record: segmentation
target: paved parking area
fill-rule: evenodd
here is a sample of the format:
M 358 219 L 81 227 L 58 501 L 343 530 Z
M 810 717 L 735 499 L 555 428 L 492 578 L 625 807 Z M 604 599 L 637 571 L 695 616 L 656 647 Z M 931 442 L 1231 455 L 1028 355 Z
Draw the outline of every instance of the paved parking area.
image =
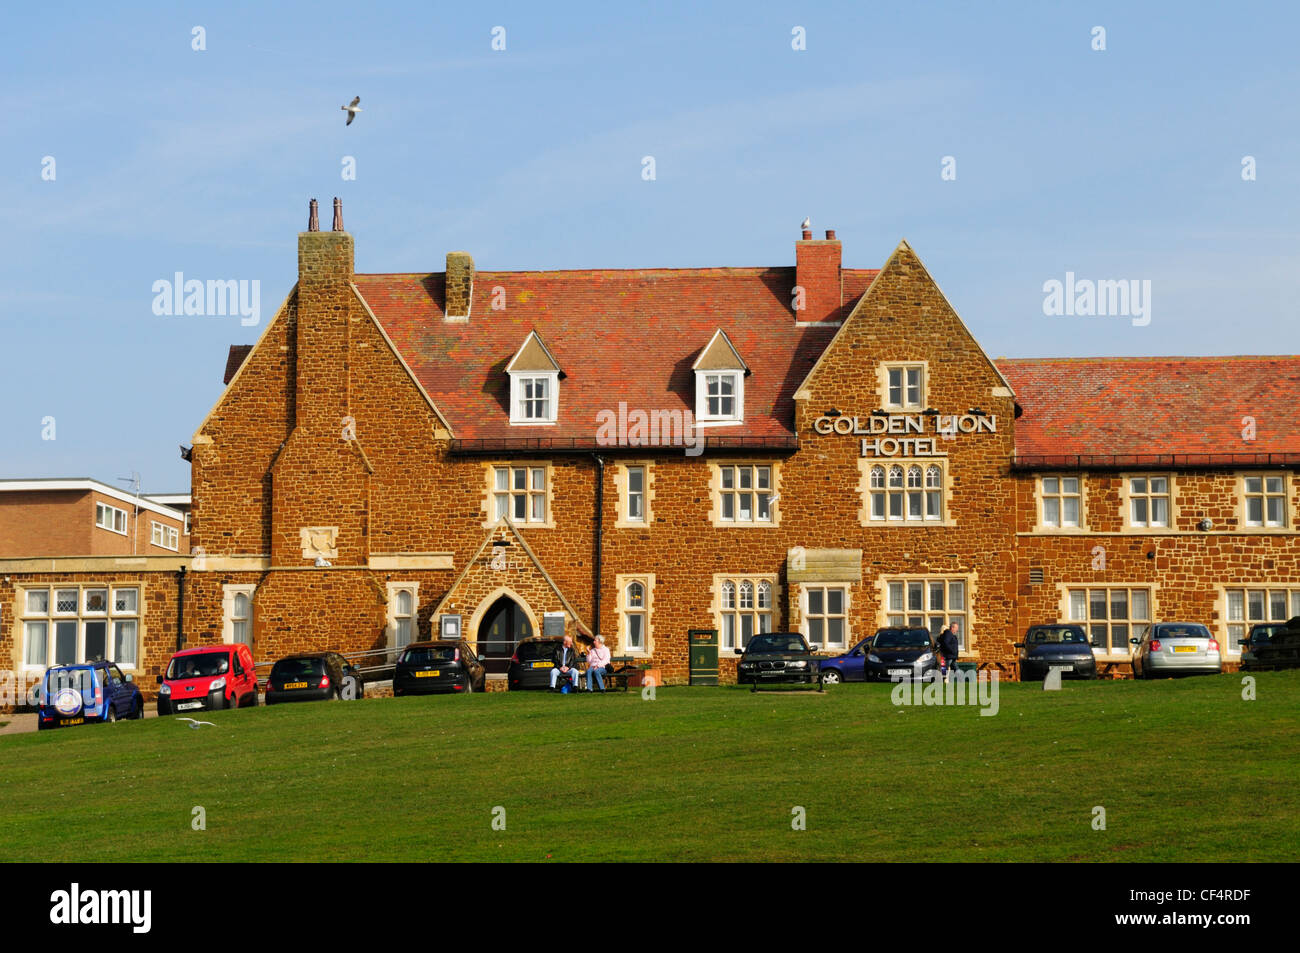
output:
M 37 716 L 33 711 L 11 714 L 0 714 L 0 722 L 5 721 L 9 722 L 0 728 L 0 736 L 11 734 L 34 732 L 37 730 Z M 156 707 L 146 703 L 145 718 L 152 718 L 157 717 Z

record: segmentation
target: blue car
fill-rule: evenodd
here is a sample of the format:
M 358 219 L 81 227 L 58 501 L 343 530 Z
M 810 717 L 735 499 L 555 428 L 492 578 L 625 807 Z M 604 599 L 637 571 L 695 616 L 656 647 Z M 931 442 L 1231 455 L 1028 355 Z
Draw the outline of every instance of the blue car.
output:
M 46 672 L 39 691 L 38 706 L 38 730 L 96 722 L 111 722 L 126 718 L 137 719 L 143 717 L 144 705 L 141 693 L 130 675 L 124 675 L 114 663 L 101 660 L 89 663 L 51 667 Z
M 860 682 L 865 680 L 865 662 L 876 635 L 873 635 L 861 641 L 846 653 L 822 661 L 820 669 L 822 684 L 836 684 L 853 681 Z

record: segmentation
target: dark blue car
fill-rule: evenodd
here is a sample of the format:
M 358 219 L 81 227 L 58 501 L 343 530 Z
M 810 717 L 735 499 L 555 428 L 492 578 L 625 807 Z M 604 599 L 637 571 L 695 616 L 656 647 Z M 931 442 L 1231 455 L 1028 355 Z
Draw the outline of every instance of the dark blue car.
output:
M 42 730 L 94 722 L 110 722 L 126 718 L 137 719 L 143 717 L 144 707 L 142 695 L 129 675 L 124 675 L 115 664 L 103 660 L 89 663 L 51 667 L 46 672 L 39 691 L 38 703 L 38 728 Z
M 842 682 L 865 681 L 865 662 L 875 636 L 873 635 L 861 641 L 846 653 L 822 661 L 820 668 L 821 681 L 825 684 L 837 684 Z

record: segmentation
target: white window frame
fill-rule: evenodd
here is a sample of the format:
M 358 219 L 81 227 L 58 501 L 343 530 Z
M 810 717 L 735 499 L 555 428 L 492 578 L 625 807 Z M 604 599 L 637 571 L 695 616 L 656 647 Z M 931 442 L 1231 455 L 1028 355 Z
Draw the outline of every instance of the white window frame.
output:
M 891 627 L 923 627 L 936 635 L 954 621 L 958 624 L 959 655 L 973 651 L 971 629 L 972 603 L 972 584 L 969 576 L 934 575 L 893 577 L 887 576 L 883 579 L 884 598 L 880 613 L 881 625 Z M 914 608 L 912 597 L 913 592 L 920 594 L 920 608 Z M 960 592 L 960 600 L 953 597 L 955 592 Z M 940 598 L 936 601 L 936 592 Z
M 235 623 L 246 622 L 248 627 L 250 649 L 253 638 L 252 624 L 255 613 L 255 602 L 256 584 L 225 584 L 223 588 L 223 610 L 222 641 L 227 644 L 235 644 Z M 236 595 L 246 596 L 249 607 L 249 613 L 246 619 L 235 615 Z
M 517 426 L 542 426 L 555 424 L 558 419 L 559 387 L 559 371 L 518 371 L 510 373 L 511 383 L 511 424 Z M 528 387 L 537 381 L 545 382 L 547 393 L 545 398 L 527 397 Z M 526 411 L 528 403 L 545 399 L 545 414 L 537 416 L 527 416 Z
M 734 653 L 737 648 L 742 648 L 755 635 L 774 631 L 777 595 L 777 580 L 771 575 L 723 574 L 716 577 L 716 621 L 719 634 L 719 653 Z
M 866 511 L 869 523 L 874 525 L 895 524 L 915 524 L 944 523 L 947 486 L 947 474 L 945 462 L 931 458 L 907 459 L 872 459 L 866 466 Z M 914 485 L 912 479 L 915 473 L 919 482 Z M 913 515 L 913 503 L 920 513 Z
M 85 664 L 86 623 L 102 623 L 105 627 L 105 660 L 124 670 L 133 672 L 139 668 L 143 644 L 143 587 L 138 584 L 97 583 L 93 584 L 53 583 L 43 586 L 24 586 L 17 589 L 20 594 L 16 602 L 22 642 L 19 652 L 22 669 L 29 672 L 41 671 L 55 664 L 56 628 L 59 623 L 74 625 L 76 638 L 73 661 L 56 664 Z M 118 623 L 134 623 L 134 659 L 128 662 L 118 657 Z M 27 662 L 32 626 L 45 625 L 45 651 L 43 664 Z M 91 591 L 103 591 L 107 602 L 103 611 L 86 610 L 86 594 Z M 56 611 L 58 591 L 76 593 L 76 609 L 72 611 Z M 48 592 L 45 612 L 32 610 L 28 592 Z M 118 592 L 135 592 L 133 609 L 117 610 L 116 605 Z
M 1094 626 L 1106 626 L 1106 646 L 1093 646 L 1093 653 L 1102 657 L 1127 659 L 1132 657 L 1134 647 L 1129 640 L 1143 637 L 1155 620 L 1155 590 L 1149 585 L 1126 585 L 1122 584 L 1090 585 L 1066 584 L 1064 588 L 1067 621 L 1080 624 L 1085 630 L 1090 642 L 1095 641 Z M 1133 595 L 1135 591 L 1146 593 L 1146 615 L 1141 617 L 1135 616 Z M 1105 616 L 1093 615 L 1093 592 L 1105 592 Z M 1125 591 L 1125 617 L 1114 618 L 1114 593 Z M 1114 628 L 1116 624 L 1125 626 L 1128 634 L 1122 640 L 1122 648 L 1114 648 L 1115 637 Z M 1076 611 L 1074 593 L 1083 593 L 1083 613 Z
M 174 527 L 167 524 L 151 520 L 151 545 L 177 552 L 179 546 L 179 531 Z
M 624 506 L 623 521 L 627 523 L 644 524 L 648 523 L 648 491 L 649 467 L 644 464 L 629 464 L 624 467 Z M 632 483 L 634 473 L 639 475 L 641 485 L 639 490 L 634 490 Z
M 852 642 L 850 617 L 851 583 L 802 583 L 800 593 L 801 631 L 809 643 L 824 651 L 846 650 Z M 832 642 L 827 637 L 832 619 L 841 621 L 841 640 Z M 840 612 L 830 612 L 830 595 L 833 591 L 840 593 Z M 814 592 L 820 594 L 821 611 L 816 613 L 811 610 Z M 814 621 L 821 621 L 822 638 L 813 634 Z
M 96 501 L 96 512 L 95 525 L 99 528 L 125 536 L 129 534 L 129 514 L 124 510 L 106 503 Z M 122 525 L 121 529 L 116 528 L 119 516 Z M 105 516 L 109 517 L 107 525 L 104 521 Z
M 526 463 L 522 464 L 495 464 L 488 468 L 490 522 L 494 525 L 506 518 L 515 525 L 550 525 L 551 491 L 551 474 L 549 464 Z M 518 497 L 524 497 L 524 515 L 522 519 L 514 514 Z M 499 475 L 502 471 L 506 474 L 505 487 L 501 487 Z M 519 471 L 523 471 L 523 487 L 517 486 Z M 538 498 L 542 501 L 540 519 L 536 514 Z M 539 472 L 542 485 L 539 489 L 536 485 Z
M 1085 484 L 1082 474 L 1042 474 L 1037 478 L 1038 524 L 1040 528 L 1055 530 L 1082 530 L 1085 526 L 1085 513 L 1084 504 Z M 1077 513 L 1075 522 L 1067 522 L 1065 518 L 1065 502 L 1069 499 L 1077 499 Z M 1049 499 L 1056 501 L 1057 515 L 1056 523 L 1049 521 L 1047 513 L 1048 509 L 1047 503 Z M 1074 480 L 1077 488 L 1075 492 L 1066 492 L 1065 485 L 1066 480 Z M 1048 490 L 1048 481 L 1057 481 L 1055 490 Z
M 388 647 L 394 651 L 394 660 L 397 651 L 414 642 L 419 640 L 419 582 L 408 581 L 386 583 L 388 593 L 386 631 Z M 410 623 L 410 637 L 406 643 L 399 643 L 401 622 L 407 619 Z M 411 610 L 409 614 L 400 611 L 399 600 L 401 594 L 408 594 L 411 599 Z
M 1242 507 L 1242 521 L 1244 526 L 1265 529 L 1285 529 L 1288 525 L 1288 504 L 1289 482 L 1286 473 L 1259 472 L 1242 474 L 1240 488 Z M 1278 500 L 1281 516 L 1279 521 L 1269 520 L 1269 500 Z M 1260 520 L 1250 520 L 1250 504 L 1252 500 L 1260 500 Z M 1269 480 L 1281 480 L 1281 487 L 1280 491 L 1269 491 Z M 1251 492 L 1250 485 L 1252 480 L 1259 480 L 1260 491 Z
M 1222 606 L 1219 639 L 1221 646 L 1226 654 L 1233 657 L 1241 657 L 1241 640 L 1248 634 L 1251 627 L 1258 624 L 1285 623 L 1291 618 L 1300 615 L 1300 588 L 1293 585 L 1242 584 L 1223 586 Z M 1277 611 L 1277 599 L 1279 595 L 1283 597 L 1281 615 Z M 1254 611 L 1254 595 L 1258 595 L 1259 612 Z M 1233 595 L 1240 596 L 1239 606 L 1234 609 Z M 1240 616 L 1234 617 L 1234 612 L 1239 612 Z
M 744 370 L 723 369 L 703 370 L 696 370 L 696 423 L 710 425 L 743 423 L 744 418 Z M 720 401 L 729 397 L 733 400 L 732 413 L 709 413 L 710 379 L 717 379 L 721 390 L 721 382 L 723 378 L 729 378 L 732 386 L 732 395 L 719 394 L 714 398 Z
M 777 468 L 774 464 L 754 463 L 715 463 L 716 506 L 717 524 L 723 526 L 773 526 L 779 523 L 776 483 Z M 749 519 L 743 518 L 743 506 L 747 497 L 749 505 Z M 765 475 L 767 487 L 763 488 L 759 485 Z M 761 515 L 765 506 L 766 516 Z M 747 477 L 749 486 L 744 486 Z
M 1125 515 L 1127 527 L 1145 529 L 1169 529 L 1173 523 L 1173 479 L 1170 475 L 1161 473 L 1129 474 L 1124 476 L 1124 485 L 1127 504 Z M 1165 519 L 1161 522 L 1156 522 L 1153 517 L 1156 500 L 1164 500 Z M 1139 503 L 1145 503 L 1147 517 L 1143 521 L 1137 518 L 1136 510 Z M 1158 480 L 1164 481 L 1164 492 L 1156 492 L 1153 487 L 1153 483 Z M 1136 481 L 1143 481 L 1144 488 L 1140 490 L 1135 487 Z
M 615 577 L 618 587 L 618 650 L 622 654 L 646 658 L 654 653 L 652 624 L 654 576 L 647 574 L 620 574 Z M 630 640 L 631 622 L 632 618 L 639 618 L 641 623 L 642 646 L 633 646 Z M 642 600 L 640 606 L 632 605 L 630 589 L 634 585 L 642 586 Z
M 927 397 L 926 364 L 922 362 L 900 362 L 884 364 L 882 401 L 884 410 L 921 410 L 927 407 Z M 896 373 L 899 378 L 899 401 L 892 400 L 895 387 L 893 380 Z M 909 400 L 909 393 L 915 387 L 918 396 L 915 401 Z M 917 380 L 914 386 L 909 379 L 914 375 Z

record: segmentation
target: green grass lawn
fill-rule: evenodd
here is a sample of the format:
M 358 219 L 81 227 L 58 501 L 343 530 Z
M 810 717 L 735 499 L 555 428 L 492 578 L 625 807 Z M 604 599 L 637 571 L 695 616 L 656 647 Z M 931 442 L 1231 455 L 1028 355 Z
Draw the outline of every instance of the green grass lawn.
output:
M 1213 861 L 1294 860 L 1300 847 L 1300 672 L 1259 674 L 1256 701 L 1242 701 L 1240 676 L 1199 677 L 1175 681 L 1068 683 L 1059 694 L 1020 684 L 1000 684 L 1000 711 L 991 718 L 970 707 L 895 707 L 889 685 L 845 685 L 817 693 L 755 694 L 736 688 L 661 688 L 652 702 L 633 692 L 594 697 L 525 693 L 307 704 L 208 714 L 216 726 L 193 730 L 170 718 L 0 737 L 0 861 L 182 860 L 824 860 Z M 206 831 L 190 829 L 194 806 L 206 808 Z M 1106 808 L 1106 830 L 1093 830 L 1093 807 Z M 795 806 L 806 810 L 806 830 L 791 829 Z M 506 830 L 491 828 L 496 806 L 505 807 Z

